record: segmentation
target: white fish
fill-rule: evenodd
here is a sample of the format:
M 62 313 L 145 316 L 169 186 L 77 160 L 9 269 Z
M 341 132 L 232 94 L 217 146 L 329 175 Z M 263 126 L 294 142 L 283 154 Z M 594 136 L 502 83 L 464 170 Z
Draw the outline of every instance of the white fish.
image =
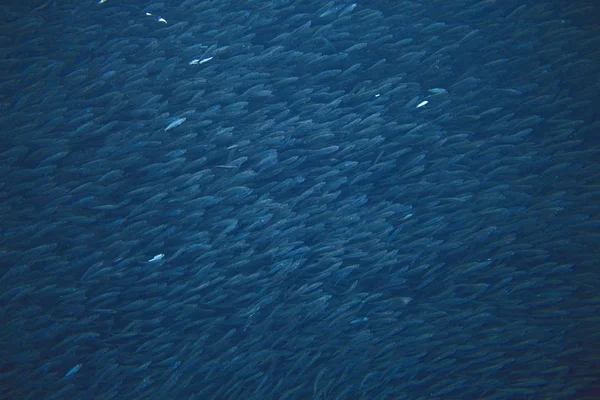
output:
M 186 120 L 186 117 L 181 117 L 183 118 L 179 118 L 170 123 L 165 129 L 165 131 L 169 131 L 169 130 L 179 126 L 180 125 Z
M 155 255 L 154 257 L 147 261 L 149 263 L 158 261 L 164 258 L 164 254 L 157 254 L 159 255 Z
M 195 59 L 193 60 L 188 64 L 193 65 L 200 65 L 205 63 L 213 59 L 213 56 L 202 59 Z
M 428 102 L 427 100 L 426 100 L 422 102 L 417 105 L 416 108 L 419 108 L 424 106 L 429 103 Z

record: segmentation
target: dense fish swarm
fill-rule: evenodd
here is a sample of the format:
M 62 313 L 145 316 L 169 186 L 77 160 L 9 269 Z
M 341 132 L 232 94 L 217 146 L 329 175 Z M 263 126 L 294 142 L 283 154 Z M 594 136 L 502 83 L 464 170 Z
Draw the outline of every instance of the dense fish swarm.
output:
M 304 0 L 70 1 L 3 2 L 0 42 L 1 197 L 0 278 L 0 399 L 280 399 L 598 399 L 599 326 L 600 200 L 599 47 L 596 1 L 534 2 L 483 0 L 382 1 Z

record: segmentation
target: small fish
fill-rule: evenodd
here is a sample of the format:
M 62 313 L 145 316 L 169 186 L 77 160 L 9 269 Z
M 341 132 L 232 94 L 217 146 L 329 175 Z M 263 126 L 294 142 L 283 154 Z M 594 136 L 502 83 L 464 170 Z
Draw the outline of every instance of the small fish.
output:
M 157 254 L 159 255 L 155 255 L 154 257 L 147 261 L 149 263 L 158 261 L 164 258 L 164 254 Z
M 195 59 L 193 60 L 188 64 L 193 65 L 200 65 L 205 63 L 213 59 L 213 56 L 202 59 Z
M 438 95 L 447 93 L 447 91 L 445 89 L 441 88 L 433 88 L 428 90 L 432 95 Z
M 176 119 L 168 125 L 165 129 L 165 131 L 169 131 L 169 130 L 179 126 L 180 125 L 186 120 L 186 117 Z
M 82 364 L 77 364 L 77 365 L 70 369 L 65 375 L 65 377 L 68 377 L 74 374 L 79 371 L 82 366 Z

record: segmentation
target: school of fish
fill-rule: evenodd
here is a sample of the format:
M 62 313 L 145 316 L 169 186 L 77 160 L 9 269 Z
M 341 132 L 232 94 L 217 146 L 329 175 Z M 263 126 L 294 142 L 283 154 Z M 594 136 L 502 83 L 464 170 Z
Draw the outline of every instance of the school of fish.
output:
M 522 2 L 514 0 L 402 1 L 289 0 L 41 1 L 1 4 L 0 179 L 0 399 L 192 399 L 256 400 L 597 399 L 600 392 L 600 295 L 600 189 L 599 38 L 593 16 L 600 6 L 591 0 L 564 2 Z

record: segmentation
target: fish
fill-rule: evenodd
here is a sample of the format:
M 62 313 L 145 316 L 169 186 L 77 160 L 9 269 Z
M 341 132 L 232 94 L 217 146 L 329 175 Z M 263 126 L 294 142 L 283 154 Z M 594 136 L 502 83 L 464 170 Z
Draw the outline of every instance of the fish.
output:
M 168 131 L 175 128 L 179 126 L 188 119 L 185 117 L 180 117 L 182 118 L 178 118 L 169 123 L 167 126 L 167 127 L 163 130 Z
M 0 271 L 3 335 L 22 339 L 3 350 L 2 395 L 7 398 L 279 398 L 418 398 L 424 396 L 476 398 L 586 398 L 597 389 L 597 351 L 588 343 L 572 340 L 573 333 L 596 331 L 596 271 L 598 144 L 591 133 L 597 125 L 593 25 L 581 15 L 591 14 L 589 4 L 574 1 L 557 9 L 490 0 L 467 2 L 459 9 L 449 3 L 336 2 L 247 1 L 232 9 L 225 2 L 185 0 L 175 4 L 151 3 L 138 10 L 116 2 L 103 4 L 80 2 L 69 8 L 69 19 L 48 18 L 63 9 L 51 1 L 28 13 L 17 7 L 4 7 L 5 29 L 15 34 L 11 40 L 0 37 L 3 71 L 0 120 L 10 133 L 3 136 L 0 163 L 0 253 L 5 268 Z
M 161 253 L 154 256 L 146 262 L 151 263 L 162 260 L 163 259 L 165 255 Z
M 67 372 L 64 376 L 67 377 L 71 376 L 78 372 L 81 369 L 82 365 L 83 364 L 77 364 Z

